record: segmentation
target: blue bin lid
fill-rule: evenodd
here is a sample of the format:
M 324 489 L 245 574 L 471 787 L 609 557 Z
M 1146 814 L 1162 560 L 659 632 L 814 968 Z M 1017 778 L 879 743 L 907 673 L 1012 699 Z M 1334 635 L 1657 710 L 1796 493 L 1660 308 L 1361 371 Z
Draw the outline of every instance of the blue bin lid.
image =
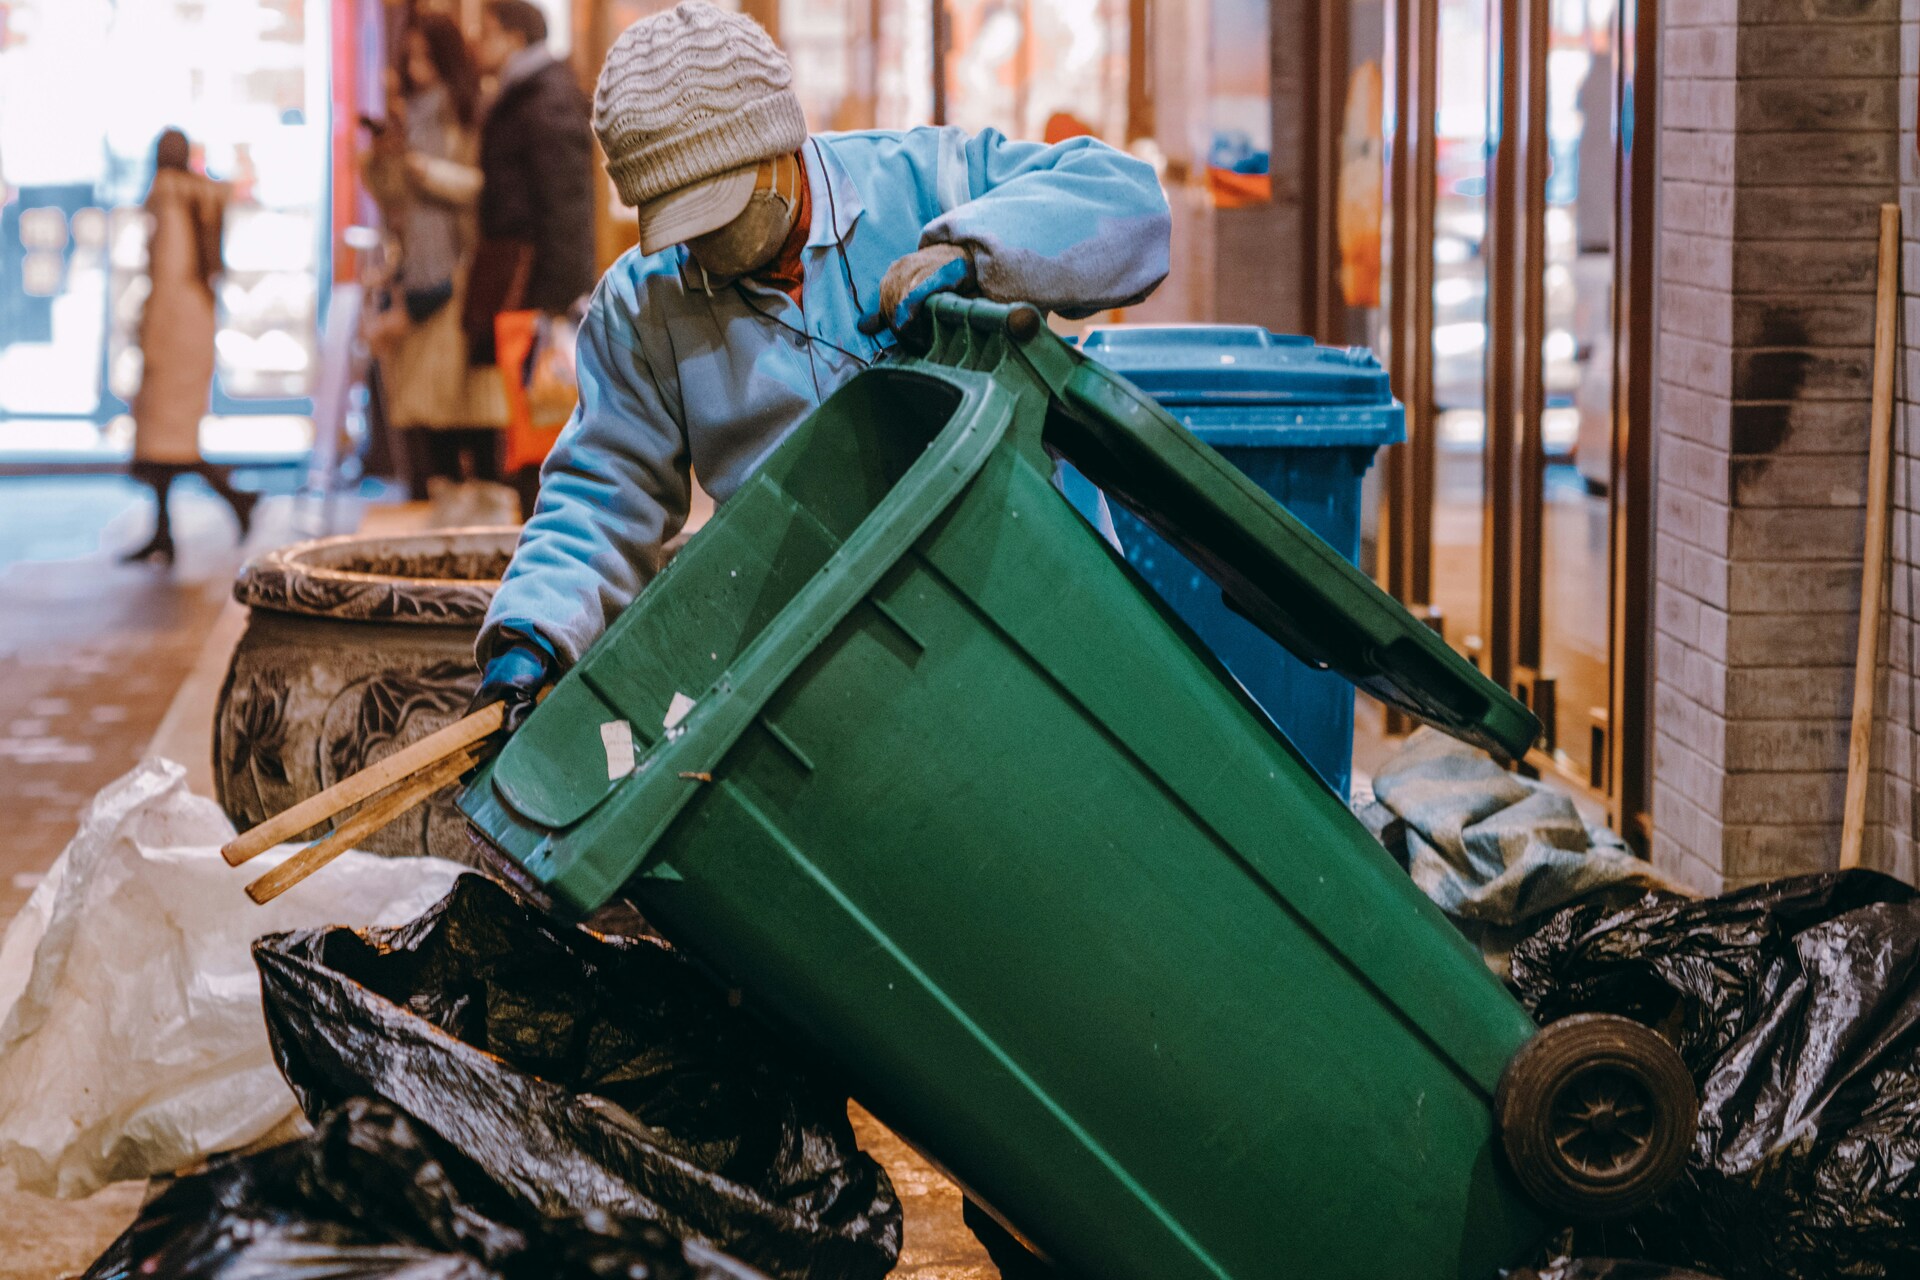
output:
M 1218 405 L 1387 407 L 1394 404 L 1387 373 L 1367 348 L 1319 346 L 1306 336 L 1278 334 L 1253 325 L 1119 325 L 1094 327 L 1080 344 L 1083 352 L 1120 373 L 1164 405 Z
M 1094 327 L 1079 345 L 1083 352 L 1131 381 L 1206 442 L 1222 447 L 1384 446 L 1404 440 L 1404 411 L 1392 396 L 1388 375 L 1367 348 L 1319 346 L 1306 336 L 1278 334 L 1255 325 L 1115 325 Z

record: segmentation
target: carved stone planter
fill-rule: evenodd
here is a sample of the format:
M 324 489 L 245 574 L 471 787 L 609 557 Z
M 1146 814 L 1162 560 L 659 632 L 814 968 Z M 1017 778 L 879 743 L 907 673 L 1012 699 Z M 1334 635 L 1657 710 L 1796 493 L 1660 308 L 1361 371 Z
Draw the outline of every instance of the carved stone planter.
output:
M 382 538 L 352 536 L 303 542 L 254 559 L 240 572 L 234 595 L 252 610 L 215 713 L 214 763 L 218 800 L 242 831 L 459 717 L 479 684 L 472 651 L 476 635 L 517 539 L 518 529 L 488 527 Z M 429 853 L 463 862 L 475 861 L 465 825 L 446 794 L 367 841 L 365 848 L 391 856 Z

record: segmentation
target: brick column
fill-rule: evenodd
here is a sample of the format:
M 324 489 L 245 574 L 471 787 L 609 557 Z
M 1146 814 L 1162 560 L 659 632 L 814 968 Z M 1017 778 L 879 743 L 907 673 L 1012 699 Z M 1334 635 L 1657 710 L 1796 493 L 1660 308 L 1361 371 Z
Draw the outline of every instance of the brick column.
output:
M 1861 561 L 1878 209 L 1914 170 L 1900 151 L 1901 0 L 1694 0 L 1664 13 L 1656 494 L 1654 862 L 1665 872 L 1706 891 L 1833 865 L 1839 841 Z
M 1903 220 L 1902 361 L 1894 491 L 1895 512 L 1888 669 L 1883 678 L 1883 725 L 1875 753 L 1882 787 L 1876 863 L 1912 882 L 1916 877 L 1915 807 L 1913 799 L 1920 748 L 1915 711 L 1917 658 L 1920 630 L 1915 624 L 1920 578 L 1920 513 L 1916 513 L 1920 487 L 1920 333 L 1920 140 L 1916 136 L 1915 107 L 1920 94 L 1920 0 L 1903 0 L 1900 31 L 1899 152 Z

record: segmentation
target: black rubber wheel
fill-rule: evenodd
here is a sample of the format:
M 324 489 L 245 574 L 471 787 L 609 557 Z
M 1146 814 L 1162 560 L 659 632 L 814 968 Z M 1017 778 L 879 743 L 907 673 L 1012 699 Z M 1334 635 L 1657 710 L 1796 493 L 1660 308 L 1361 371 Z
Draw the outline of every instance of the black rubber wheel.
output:
M 1683 1171 L 1696 1134 L 1698 1102 L 1692 1078 L 1676 1050 L 1657 1033 L 1628 1019 L 1603 1014 L 1582 1014 L 1548 1025 L 1515 1056 L 1504 1071 L 1495 1102 L 1508 1163 L 1524 1190 L 1550 1214 L 1564 1219 L 1597 1220 L 1621 1217 L 1645 1207 L 1675 1181 Z

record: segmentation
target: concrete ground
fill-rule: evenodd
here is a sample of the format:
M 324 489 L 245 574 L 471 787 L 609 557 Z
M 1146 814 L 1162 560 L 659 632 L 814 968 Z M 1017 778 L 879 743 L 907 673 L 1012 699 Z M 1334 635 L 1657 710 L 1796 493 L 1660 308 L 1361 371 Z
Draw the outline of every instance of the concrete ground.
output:
M 212 708 L 243 614 L 229 603 L 232 577 L 246 553 L 300 537 L 352 528 L 363 513 L 349 507 L 324 512 L 283 497 L 262 502 L 248 548 L 239 548 L 226 507 L 196 482 L 176 486 L 174 516 L 180 559 L 173 570 L 118 564 L 117 552 L 141 544 L 151 527 L 145 491 L 116 477 L 0 478 L 0 812 L 9 820 L 9 839 L 0 842 L 0 924 L 12 918 L 72 834 L 78 812 L 96 791 L 153 751 L 188 765 L 199 789 L 208 790 Z M 131 1182 L 110 1187 L 89 1200 L 68 1203 L 0 1192 L 0 1280 L 51 1280 L 80 1273 L 135 1216 L 145 1187 Z M 963 1223 L 958 1189 L 857 1107 L 854 1122 L 863 1146 L 885 1164 L 906 1207 L 906 1243 L 896 1275 L 907 1280 L 993 1280 L 998 1274 Z M 418 520 L 419 512 L 376 508 L 368 514 L 371 526 L 401 528 Z
M 140 487 L 115 476 L 0 480 L 0 810 L 9 816 L 9 839 L 0 844 L 0 918 L 11 918 L 73 831 L 75 815 L 96 790 L 138 762 L 222 605 L 241 557 L 234 524 L 224 505 L 197 484 L 179 484 L 173 500 L 180 557 L 174 571 L 117 563 L 118 551 L 140 545 L 151 528 L 150 499 Z M 284 521 L 288 502 L 271 500 L 261 522 Z

